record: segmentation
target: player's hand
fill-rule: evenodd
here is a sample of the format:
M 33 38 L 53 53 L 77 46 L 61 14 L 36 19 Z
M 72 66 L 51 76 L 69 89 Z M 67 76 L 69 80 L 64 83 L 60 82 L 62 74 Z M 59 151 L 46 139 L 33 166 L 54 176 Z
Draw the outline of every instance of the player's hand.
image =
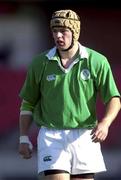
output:
M 92 139 L 92 141 L 96 143 L 97 142 L 103 142 L 106 138 L 108 134 L 109 128 L 109 127 L 106 123 L 102 121 L 103 122 L 99 122 L 97 126 L 93 129 L 91 133 Z
M 20 143 L 19 146 L 19 154 L 20 154 L 22 158 L 26 159 L 30 159 L 32 156 L 32 150 L 33 152 L 32 148 L 30 148 L 28 143 Z

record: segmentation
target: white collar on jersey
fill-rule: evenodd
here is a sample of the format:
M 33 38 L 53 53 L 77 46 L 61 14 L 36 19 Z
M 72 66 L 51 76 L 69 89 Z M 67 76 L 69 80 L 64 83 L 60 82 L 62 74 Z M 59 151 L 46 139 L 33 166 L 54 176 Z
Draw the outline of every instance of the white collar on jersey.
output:
M 79 53 L 81 58 L 85 58 L 88 59 L 88 53 L 85 47 L 83 46 L 79 43 L 78 42 L 79 46 Z M 57 48 L 55 47 L 53 47 L 53 48 L 49 50 L 49 51 L 46 55 L 49 60 L 53 60 L 56 53 Z

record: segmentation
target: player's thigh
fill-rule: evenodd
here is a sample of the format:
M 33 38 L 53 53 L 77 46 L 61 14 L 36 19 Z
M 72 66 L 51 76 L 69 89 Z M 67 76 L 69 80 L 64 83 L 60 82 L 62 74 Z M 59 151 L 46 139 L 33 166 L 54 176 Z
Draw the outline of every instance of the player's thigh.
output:
M 92 179 L 86 179 L 88 178 L 84 179 L 86 178 L 71 178 L 71 180 L 95 180 L 91 178 Z
M 69 179 L 74 180 L 94 180 L 94 175 L 96 174 L 92 173 L 85 173 L 87 174 L 83 174 L 71 175 L 71 178 Z
M 45 176 L 44 174 L 40 173 L 38 177 L 38 180 L 70 180 L 70 175 L 67 173 L 54 174 L 48 175 Z

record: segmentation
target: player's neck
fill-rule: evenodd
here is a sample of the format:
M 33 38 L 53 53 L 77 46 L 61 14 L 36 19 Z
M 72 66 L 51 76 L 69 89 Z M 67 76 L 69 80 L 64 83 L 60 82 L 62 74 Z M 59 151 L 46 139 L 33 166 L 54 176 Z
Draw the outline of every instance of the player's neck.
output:
M 61 63 L 64 68 L 68 68 L 73 61 L 77 58 L 79 51 L 78 44 L 75 44 L 73 47 L 73 48 L 66 52 L 62 52 L 60 55 L 60 57 Z
M 78 42 L 76 42 L 72 48 L 70 50 L 66 51 L 60 51 L 59 54 L 60 54 L 60 58 L 64 60 L 75 59 L 73 58 L 77 55 L 78 49 Z

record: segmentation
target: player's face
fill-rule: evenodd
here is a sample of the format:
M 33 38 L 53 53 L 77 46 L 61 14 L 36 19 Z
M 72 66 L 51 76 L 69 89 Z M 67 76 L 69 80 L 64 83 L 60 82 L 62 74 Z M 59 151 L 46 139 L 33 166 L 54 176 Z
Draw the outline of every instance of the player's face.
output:
M 68 49 L 70 46 L 72 42 L 72 33 L 70 29 L 69 28 L 59 27 L 54 27 L 52 30 L 53 37 L 57 48 L 61 51 L 62 50 Z

